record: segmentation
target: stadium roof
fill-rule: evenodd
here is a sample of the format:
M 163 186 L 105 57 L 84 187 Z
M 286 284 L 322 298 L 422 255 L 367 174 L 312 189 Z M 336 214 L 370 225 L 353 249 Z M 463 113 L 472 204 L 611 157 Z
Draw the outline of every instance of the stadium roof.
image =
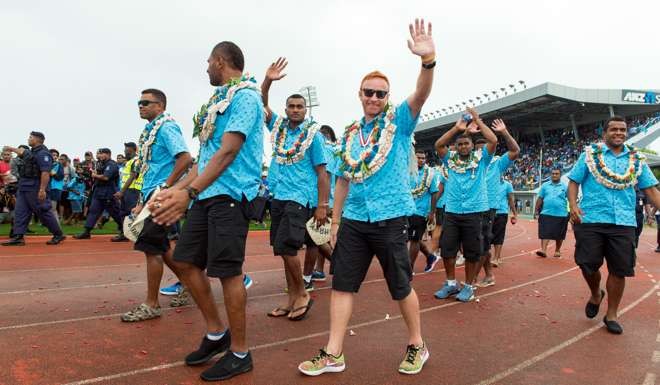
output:
M 548 130 L 572 128 L 574 122 L 576 126 L 597 123 L 605 120 L 613 114 L 621 115 L 625 117 L 660 111 L 660 90 L 596 89 L 583 89 L 570 87 L 548 82 L 516 92 L 474 107 L 486 121 L 498 118 L 503 119 L 511 131 L 523 134 Z M 423 148 L 432 148 L 434 141 L 457 121 L 462 111 L 458 111 L 433 119 L 419 123 L 415 130 L 415 141 Z

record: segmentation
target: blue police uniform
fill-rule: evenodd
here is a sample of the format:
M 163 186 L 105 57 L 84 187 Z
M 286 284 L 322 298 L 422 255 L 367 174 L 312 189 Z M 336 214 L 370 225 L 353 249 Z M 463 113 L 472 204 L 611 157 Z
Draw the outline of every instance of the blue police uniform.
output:
M 86 232 L 90 232 L 105 209 L 118 225 L 121 232 L 123 220 L 120 211 L 119 202 L 114 198 L 114 194 L 118 191 L 118 186 L 119 170 L 115 161 L 111 159 L 100 166 L 104 169 L 96 171 L 101 171 L 104 176 L 109 179 L 106 181 L 96 180 L 93 188 L 91 204 L 88 213 L 85 225 Z

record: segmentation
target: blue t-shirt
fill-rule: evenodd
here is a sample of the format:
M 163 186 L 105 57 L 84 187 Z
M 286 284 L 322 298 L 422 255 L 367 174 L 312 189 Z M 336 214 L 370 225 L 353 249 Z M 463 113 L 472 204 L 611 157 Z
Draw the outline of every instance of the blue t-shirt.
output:
M 83 201 L 85 192 L 85 184 L 80 180 L 76 178 L 72 178 L 65 187 L 68 192 L 67 199 L 71 201 Z
M 279 176 L 279 181 L 275 186 L 273 190 L 276 199 L 293 201 L 303 206 L 318 207 L 318 178 L 316 172 L 317 166 L 326 164 L 324 140 L 323 135 L 317 131 L 311 143 L 305 152 L 303 158 L 292 164 L 280 164 L 275 161 L 275 156 L 274 154 L 272 162 L 277 164 Z M 310 121 L 306 120 L 293 129 L 287 127 L 287 133 L 284 145 L 285 148 L 291 148 L 294 142 L 297 141 L 304 128 Z M 271 132 L 278 117 L 274 112 L 267 127 Z M 281 125 L 287 124 L 285 119 Z M 273 146 L 278 145 L 274 142 Z
M 212 136 L 201 146 L 198 167 L 198 174 L 202 173 L 215 153 L 222 148 L 222 136 L 226 133 L 237 133 L 243 135 L 245 140 L 235 159 L 216 180 L 199 194 L 199 200 L 221 195 L 227 195 L 240 202 L 244 196 L 249 202 L 257 196 L 261 179 L 263 155 L 263 128 L 264 116 L 262 98 L 255 90 L 245 88 L 237 91 L 234 95 L 232 102 L 223 114 L 218 114 L 215 123 L 215 129 Z M 218 90 L 221 94 L 227 92 L 227 87 L 222 85 Z
M 489 206 L 490 209 L 498 209 L 500 203 L 497 196 L 499 190 L 493 186 L 501 185 L 501 177 L 509 166 L 511 162 L 507 151 L 504 155 L 497 157 L 493 157 L 493 159 L 488 167 L 487 174 L 487 186 Z
M 151 158 L 148 162 L 148 169 L 143 177 L 142 196 L 146 200 L 153 191 L 159 186 L 166 182 L 173 171 L 177 154 L 189 152 L 179 126 L 175 121 L 166 121 L 159 129 L 154 142 L 151 148 Z M 145 130 L 150 131 L 153 127 L 154 120 L 145 126 Z
M 332 143 L 326 141 L 324 147 L 325 154 L 325 158 L 327 162 L 326 167 L 328 174 L 330 182 L 329 204 L 329 208 L 333 208 L 334 204 L 334 192 L 336 181 L 336 170 L 338 162 L 336 152 L 337 154 L 338 149 L 336 145 Z
M 50 187 L 51 190 L 58 190 L 62 191 L 64 188 L 64 178 L 57 180 L 55 176 L 59 173 L 62 177 L 63 176 L 63 172 L 61 164 L 58 162 L 53 162 L 53 165 L 51 170 Z
M 447 194 L 445 189 L 447 180 L 446 179 L 442 173 L 442 171 L 440 167 L 436 167 L 436 171 L 438 175 L 438 189 L 440 184 L 444 185 L 443 186 L 443 192 L 438 199 L 436 204 L 436 208 L 444 208 L 446 204 L 446 198 Z
M 351 181 L 343 210 L 343 217 L 353 220 L 367 222 L 376 222 L 399 217 L 412 215 L 415 209 L 415 205 L 410 191 L 408 170 L 412 140 L 412 134 L 419 116 L 412 116 L 407 100 L 396 107 L 393 123 L 396 127 L 392 142 L 392 146 L 385 162 L 379 170 L 361 183 Z M 352 159 L 358 159 L 363 148 L 357 139 L 352 142 L 351 155 Z M 362 118 L 362 133 L 364 137 L 368 137 L 374 127 L 375 120 L 365 124 L 364 118 Z M 336 170 L 338 176 L 342 176 L 341 167 L 344 161 L 340 160 Z
M 42 145 L 38 145 L 30 150 L 29 154 L 24 155 L 25 162 L 36 162 L 39 173 L 44 172 L 50 173 L 53 162 L 52 156 L 46 147 Z M 22 191 L 38 191 L 40 187 L 40 175 L 33 178 L 21 177 L 18 182 L 19 190 Z M 50 190 L 50 182 L 45 186 L 46 190 Z
M 431 208 L 432 195 L 438 192 L 439 176 L 435 169 L 429 167 L 425 165 L 425 166 L 418 170 L 417 176 L 410 176 L 410 186 L 412 191 L 420 182 L 426 168 L 432 174 L 431 177 L 430 185 L 423 194 L 417 197 L 413 197 L 416 206 L 414 215 L 422 216 L 424 217 L 428 216 Z
M 496 214 L 509 214 L 509 202 L 508 197 L 510 193 L 513 193 L 513 188 L 512 184 L 508 181 L 503 181 L 500 183 L 498 185 L 496 200 L 497 200 Z
M 556 183 L 549 181 L 542 185 L 538 193 L 538 197 L 543 199 L 542 206 L 542 210 L 540 214 L 544 215 L 562 217 L 566 217 L 568 214 L 568 206 L 567 193 L 568 189 L 567 185 L 561 182 Z
M 444 166 L 447 167 L 449 177 L 445 187 L 446 200 L 445 201 L 446 208 L 445 209 L 447 213 L 464 214 L 488 211 L 489 207 L 486 176 L 487 170 L 493 155 L 489 153 L 485 145 L 483 149 L 474 151 L 475 155 L 481 150 L 482 156 L 476 168 L 468 169 L 463 173 L 458 173 L 447 166 L 448 162 L 453 152 L 448 151 L 443 160 Z
M 567 177 L 582 187 L 582 199 L 579 205 L 584 214 L 582 218 L 582 223 L 603 223 L 636 227 L 636 216 L 635 212 L 636 194 L 633 186 L 621 190 L 609 188 L 597 182 L 589 170 L 585 158 L 584 151 Z M 629 166 L 629 152 L 626 146 L 619 155 L 615 155 L 610 149 L 605 146 L 603 157 L 606 165 L 609 169 L 618 174 L 624 174 Z M 655 186 L 658 182 L 645 161 L 640 174 L 637 179 L 637 185 L 642 190 Z

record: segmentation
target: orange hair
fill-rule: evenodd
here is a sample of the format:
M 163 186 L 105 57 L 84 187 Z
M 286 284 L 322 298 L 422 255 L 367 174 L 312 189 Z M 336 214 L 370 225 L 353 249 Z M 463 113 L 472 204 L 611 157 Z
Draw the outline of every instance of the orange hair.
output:
M 388 84 L 389 87 L 389 81 L 386 75 L 385 75 L 379 71 L 376 70 L 369 73 L 364 76 L 361 82 L 361 86 L 366 80 L 377 78 L 382 79 Z

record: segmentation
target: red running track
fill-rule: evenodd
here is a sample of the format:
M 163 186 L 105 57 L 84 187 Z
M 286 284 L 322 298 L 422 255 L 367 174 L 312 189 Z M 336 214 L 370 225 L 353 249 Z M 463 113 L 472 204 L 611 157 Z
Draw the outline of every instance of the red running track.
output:
M 656 281 L 660 274 L 660 256 L 654 253 L 655 229 L 645 228 L 638 254 L 637 276 L 628 280 L 623 302 L 621 321 L 626 332 L 620 336 L 609 335 L 601 326 L 604 306 L 598 318 L 588 321 L 582 312 L 589 292 L 572 260 L 573 240 L 570 234 L 559 258 L 536 258 L 536 222 L 524 220 L 509 228 L 504 248 L 505 265 L 495 270 L 497 285 L 477 292 L 480 301 L 464 304 L 451 300 L 437 300 L 432 296 L 444 281 L 444 271 L 416 275 L 413 284 L 421 300 L 423 334 L 432 354 L 423 371 L 417 376 L 401 376 L 396 370 L 405 350 L 406 332 L 396 304 L 390 300 L 378 263 L 374 263 L 357 298 L 350 328 L 355 335 L 346 337 L 345 352 L 348 367 L 344 373 L 307 378 L 296 371 L 297 363 L 311 357 L 327 341 L 329 282 L 319 284 L 313 295 L 317 301 L 307 320 L 299 322 L 268 318 L 265 313 L 286 299 L 282 291 L 284 283 L 281 261 L 270 254 L 266 232 L 256 232 L 249 234 L 245 269 L 251 274 L 256 284 L 249 290 L 248 315 L 249 340 L 255 364 L 254 371 L 226 382 L 230 384 L 574 384 L 651 385 L 660 374 L 660 292 Z M 177 309 L 167 308 L 167 298 L 160 299 L 165 310 L 163 318 L 136 324 L 120 323 L 118 315 L 143 300 L 145 287 L 144 256 L 131 250 L 130 244 L 111 244 L 108 237 L 99 236 L 89 241 L 68 239 L 61 246 L 47 247 L 44 238 L 32 237 L 25 248 L 0 248 L 0 361 L 0 384 L 201 384 L 198 375 L 206 367 L 188 368 L 181 362 L 186 353 L 196 348 L 204 330 L 200 314 L 193 306 Z M 219 285 L 214 283 L 216 299 L 222 299 Z M 167 272 L 163 284 L 171 282 L 175 277 Z

